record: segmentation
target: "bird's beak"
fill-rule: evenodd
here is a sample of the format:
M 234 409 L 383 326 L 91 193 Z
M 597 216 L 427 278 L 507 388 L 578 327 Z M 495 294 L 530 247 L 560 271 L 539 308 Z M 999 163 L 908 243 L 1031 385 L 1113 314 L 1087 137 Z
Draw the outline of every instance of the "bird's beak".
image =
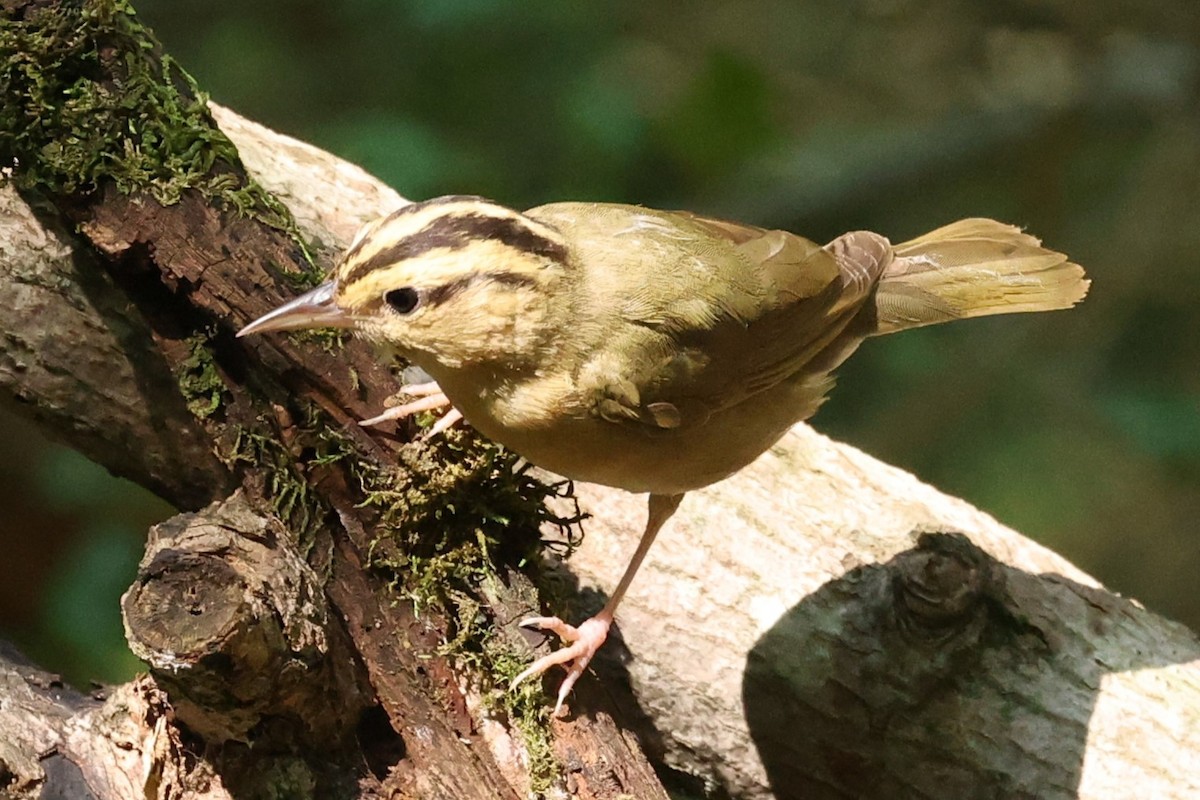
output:
M 334 300 L 338 283 L 331 280 L 267 313 L 246 326 L 237 333 L 238 338 L 255 333 L 325 327 L 346 328 L 354 327 L 355 321 L 352 316 L 337 305 Z

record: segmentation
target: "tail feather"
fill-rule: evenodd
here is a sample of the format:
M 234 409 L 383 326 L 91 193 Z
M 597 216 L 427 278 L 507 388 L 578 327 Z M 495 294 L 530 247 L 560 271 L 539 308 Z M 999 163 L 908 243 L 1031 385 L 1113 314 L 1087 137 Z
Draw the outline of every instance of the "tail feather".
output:
M 876 335 L 957 319 L 988 315 L 1053 310 L 1071 307 L 1084 298 L 1090 285 L 1081 266 L 1070 262 L 1065 254 L 1042 248 L 1039 240 L 1012 226 L 981 217 L 958 221 L 893 248 L 894 258 L 883 273 L 876 293 L 877 321 Z

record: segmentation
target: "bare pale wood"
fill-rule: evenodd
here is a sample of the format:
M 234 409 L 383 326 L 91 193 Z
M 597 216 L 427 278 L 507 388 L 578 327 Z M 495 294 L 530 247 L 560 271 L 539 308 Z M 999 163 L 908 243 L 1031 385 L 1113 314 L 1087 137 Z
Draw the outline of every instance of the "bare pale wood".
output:
M 651 552 L 617 617 L 627 651 L 596 667 L 605 678 L 627 677 L 644 720 L 643 739 L 657 744 L 655 755 L 680 771 L 703 774 L 739 798 L 883 797 L 1192 798 L 1200 793 L 1200 670 L 1200 643 L 1192 632 L 1110 592 L 1062 558 L 963 502 L 801 424 L 751 467 L 723 483 L 689 495 Z M 644 510 L 641 500 L 605 487 L 579 486 L 578 493 L 595 517 L 569 567 L 585 589 L 610 588 L 640 533 Z M 948 549 L 923 532 L 961 531 L 971 544 Z

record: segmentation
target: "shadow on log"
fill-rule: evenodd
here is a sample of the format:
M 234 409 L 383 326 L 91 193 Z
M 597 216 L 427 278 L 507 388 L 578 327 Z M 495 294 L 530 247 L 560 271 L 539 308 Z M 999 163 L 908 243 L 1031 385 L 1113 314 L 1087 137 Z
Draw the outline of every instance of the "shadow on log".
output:
M 928 798 L 1061 800 L 1078 797 L 1092 708 L 1106 673 L 1183 663 L 1200 658 L 1200 641 L 1174 654 L 1130 652 L 1124 663 L 1110 663 L 1089 647 L 1110 614 L 1133 616 L 1134 603 L 1054 574 L 1035 575 L 999 562 L 959 534 L 925 533 L 914 547 L 882 563 L 856 567 L 804 599 L 762 636 L 747 656 L 742 694 L 747 722 L 777 800 Z M 1066 620 L 1086 620 L 1090 632 L 1066 630 Z M 1078 675 L 1079 663 L 1091 664 L 1090 674 Z

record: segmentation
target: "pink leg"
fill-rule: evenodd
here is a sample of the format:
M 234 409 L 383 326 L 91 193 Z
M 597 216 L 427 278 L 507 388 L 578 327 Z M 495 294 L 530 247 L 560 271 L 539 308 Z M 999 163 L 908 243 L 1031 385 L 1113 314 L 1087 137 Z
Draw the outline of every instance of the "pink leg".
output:
M 543 673 L 551 667 L 560 664 L 566 666 L 568 673 L 560 686 L 554 712 L 555 717 L 559 715 L 566 697 L 606 639 L 616 610 L 661 527 L 676 510 L 683 495 L 651 495 L 647 523 L 636 550 L 618 585 L 601 611 L 577 627 L 569 625 L 557 617 L 530 617 L 518 623 L 524 627 L 532 627 L 553 632 L 569 646 L 538 659 L 512 681 L 510 690 L 528 678 Z

